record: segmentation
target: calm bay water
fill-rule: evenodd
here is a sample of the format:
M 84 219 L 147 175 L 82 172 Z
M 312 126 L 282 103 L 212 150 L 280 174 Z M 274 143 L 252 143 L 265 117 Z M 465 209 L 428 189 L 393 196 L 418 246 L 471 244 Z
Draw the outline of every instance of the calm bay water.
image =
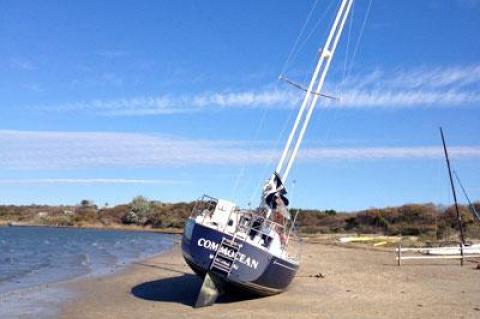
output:
M 172 247 L 175 237 L 171 235 L 155 233 L 123 231 L 112 231 L 81 229 L 22 227 L 0 227 L 0 297 L 13 291 L 61 281 L 87 275 L 100 275 L 109 273 L 122 266 L 133 262 L 162 252 Z

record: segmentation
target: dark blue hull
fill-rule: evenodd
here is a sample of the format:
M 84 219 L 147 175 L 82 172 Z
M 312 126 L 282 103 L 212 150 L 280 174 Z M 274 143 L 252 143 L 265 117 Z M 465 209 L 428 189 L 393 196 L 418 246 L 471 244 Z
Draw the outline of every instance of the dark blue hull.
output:
M 228 275 L 218 272 L 210 271 L 210 267 L 216 251 L 223 238 L 232 239 L 232 236 L 194 222 L 191 218 L 188 220 L 182 240 L 182 247 L 183 255 L 187 263 L 198 275 L 203 276 L 208 272 L 222 282 L 225 286 L 231 286 L 259 295 L 270 295 L 282 292 L 286 289 L 293 279 L 298 269 L 298 265 L 272 255 L 266 250 L 260 248 L 238 239 L 235 241 L 242 245 L 240 250 L 237 255 L 232 269 Z

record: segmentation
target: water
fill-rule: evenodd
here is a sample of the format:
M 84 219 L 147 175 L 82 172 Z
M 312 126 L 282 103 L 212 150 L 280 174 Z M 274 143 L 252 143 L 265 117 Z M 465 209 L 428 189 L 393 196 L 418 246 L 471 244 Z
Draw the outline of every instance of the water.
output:
M 101 276 L 136 261 L 149 257 L 167 250 L 173 246 L 175 236 L 165 234 L 142 232 L 58 228 L 14 227 L 6 228 L 0 226 L 0 318 L 9 315 L 15 317 L 15 308 L 26 309 L 18 295 L 29 295 L 29 299 L 24 297 L 23 302 L 29 304 L 34 298 L 35 294 L 44 299 L 53 291 L 38 290 L 36 288 L 87 275 Z M 38 317 L 38 313 L 32 313 L 32 317 Z M 65 291 L 60 294 L 65 295 Z

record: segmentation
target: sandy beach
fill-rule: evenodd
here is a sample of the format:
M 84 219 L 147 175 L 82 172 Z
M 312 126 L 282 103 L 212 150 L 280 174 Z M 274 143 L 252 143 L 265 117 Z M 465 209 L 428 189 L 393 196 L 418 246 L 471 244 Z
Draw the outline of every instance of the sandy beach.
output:
M 392 250 L 379 250 L 345 247 L 307 239 L 305 244 L 301 269 L 287 292 L 271 297 L 246 300 L 224 295 L 213 307 L 198 309 L 192 307 L 202 281 L 193 274 L 183 260 L 178 246 L 164 255 L 135 264 L 119 273 L 107 277 L 84 279 L 67 284 L 79 296 L 63 306 L 61 318 L 266 318 L 480 318 L 480 270 L 476 269 L 478 261 L 468 260 L 463 268 L 455 261 L 411 261 L 401 267 L 397 267 Z M 315 278 L 318 273 L 324 274 L 324 278 Z

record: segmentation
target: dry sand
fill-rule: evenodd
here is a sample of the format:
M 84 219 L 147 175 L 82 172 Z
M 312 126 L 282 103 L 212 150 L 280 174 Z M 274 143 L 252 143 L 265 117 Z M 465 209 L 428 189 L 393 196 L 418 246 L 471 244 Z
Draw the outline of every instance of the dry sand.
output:
M 75 301 L 64 305 L 62 318 L 215 318 L 480 318 L 480 270 L 476 270 L 477 262 L 470 260 L 462 268 L 457 261 L 411 261 L 401 267 L 397 267 L 392 251 L 384 251 L 343 247 L 310 241 L 305 242 L 302 264 L 297 277 L 286 292 L 275 296 L 246 300 L 240 300 L 233 297 L 223 297 L 212 307 L 197 309 L 191 308 L 202 281 L 193 274 L 183 260 L 178 247 L 164 255 L 134 265 L 122 272 L 109 277 L 85 279 L 70 284 L 80 295 Z M 319 273 L 325 274 L 324 278 L 309 277 Z

